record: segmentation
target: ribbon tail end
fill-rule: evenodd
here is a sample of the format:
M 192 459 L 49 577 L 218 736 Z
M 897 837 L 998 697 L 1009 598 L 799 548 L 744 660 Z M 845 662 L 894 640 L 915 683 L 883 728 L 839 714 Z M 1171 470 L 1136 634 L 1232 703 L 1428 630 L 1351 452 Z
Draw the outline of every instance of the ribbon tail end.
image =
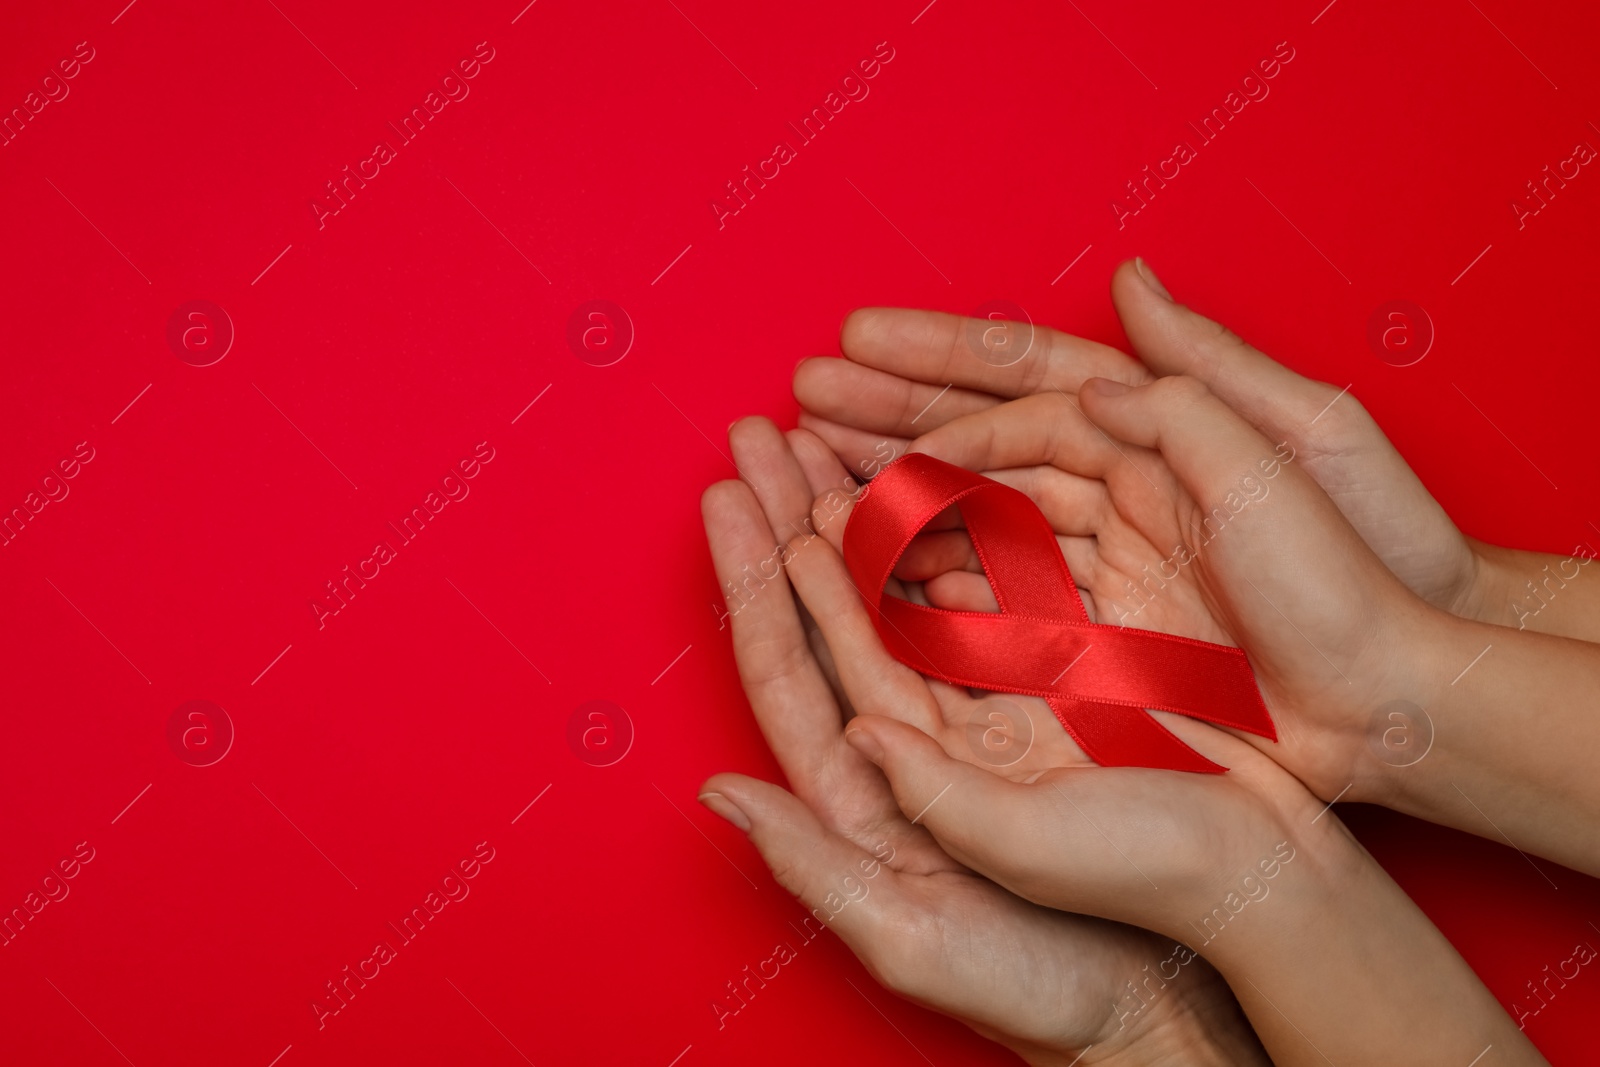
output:
M 1142 709 L 1082 701 L 1051 701 L 1050 705 L 1064 728 L 1084 752 L 1099 765 L 1106 767 L 1137 767 L 1214 774 L 1225 774 L 1228 769 L 1210 760 L 1182 741 Z

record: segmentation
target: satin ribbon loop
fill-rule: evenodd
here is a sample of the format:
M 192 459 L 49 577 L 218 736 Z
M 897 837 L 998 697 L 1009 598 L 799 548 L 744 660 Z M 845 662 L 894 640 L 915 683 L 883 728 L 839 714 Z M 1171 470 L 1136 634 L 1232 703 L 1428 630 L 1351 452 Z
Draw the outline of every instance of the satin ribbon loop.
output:
M 1276 740 L 1276 732 L 1244 653 L 1239 649 L 1172 635 L 1091 622 L 1051 527 L 1031 500 L 1018 490 L 925 455 L 912 453 L 885 467 L 857 502 L 844 534 L 844 559 L 885 647 L 896 659 L 921 673 L 959 686 L 1042 697 L 1084 752 L 1102 766 L 1134 766 L 1214 773 L 1226 771 L 1181 741 L 1145 710 L 1158 708 Z M 948 611 L 886 596 L 884 589 L 905 549 L 935 517 L 957 505 L 1000 607 L 999 613 Z

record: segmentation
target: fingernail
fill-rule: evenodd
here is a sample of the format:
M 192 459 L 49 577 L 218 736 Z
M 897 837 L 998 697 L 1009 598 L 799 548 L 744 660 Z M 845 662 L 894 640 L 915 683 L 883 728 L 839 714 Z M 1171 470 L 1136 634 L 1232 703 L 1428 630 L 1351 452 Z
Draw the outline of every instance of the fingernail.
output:
M 884 751 L 878 740 L 869 732 L 862 728 L 854 728 L 846 731 L 845 738 L 857 751 L 876 764 L 881 764 L 884 758 Z
M 1172 300 L 1171 295 L 1159 279 L 1141 257 L 1136 257 L 1135 262 L 1136 270 L 1144 282 L 1155 292 L 1168 301 Z
M 1121 382 L 1102 378 L 1093 378 L 1086 381 L 1082 387 L 1083 391 L 1091 392 L 1106 397 L 1111 397 L 1123 395 L 1129 391 L 1129 386 Z
M 696 797 L 701 804 L 745 833 L 750 833 L 751 825 L 748 816 L 723 794 L 715 792 L 707 792 Z

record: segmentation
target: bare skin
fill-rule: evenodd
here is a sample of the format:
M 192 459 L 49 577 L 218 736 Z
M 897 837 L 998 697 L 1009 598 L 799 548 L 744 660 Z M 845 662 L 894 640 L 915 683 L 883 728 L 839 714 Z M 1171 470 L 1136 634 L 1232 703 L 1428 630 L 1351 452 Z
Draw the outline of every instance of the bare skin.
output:
M 718 576 L 738 593 L 729 599 L 735 653 L 752 709 L 794 792 L 738 775 L 718 775 L 706 783 L 701 802 L 749 834 L 778 879 L 844 940 L 883 985 L 907 998 L 951 1015 L 1041 1067 L 1072 1064 L 1262 1064 L 1269 1063 L 1222 978 L 1201 959 L 1187 963 L 1151 1002 L 1129 997 L 1126 986 L 1174 956 L 1177 940 L 1120 923 L 1057 911 L 1025 900 L 956 861 L 900 809 L 882 773 L 843 740 L 849 702 L 835 695 L 840 673 L 804 607 L 796 602 L 782 569 L 767 565 L 783 540 L 772 532 L 808 530 L 812 496 L 833 478 L 836 461 L 817 439 L 798 430 L 792 435 L 818 480 L 811 481 L 784 437 L 768 421 L 751 419 L 734 426 L 729 443 L 748 482 L 723 482 L 708 489 L 702 507 Z M 902 673 L 882 693 L 889 698 L 928 700 L 927 685 Z M 794 553 L 832 551 L 820 539 Z
M 1543 1062 L 1448 944 L 1305 787 L 1246 742 L 1178 715 L 1162 720 L 1205 755 L 1234 769 L 1226 776 L 1093 767 L 1060 731 L 1040 730 L 1042 768 L 1026 785 L 994 772 L 968 742 L 966 726 L 981 710 L 985 697 L 929 682 L 891 659 L 880 645 L 835 547 L 852 499 L 842 470 L 810 435 L 794 434 L 791 441 L 808 488 L 831 487 L 810 512 L 822 533 L 795 536 L 784 556 L 784 572 L 817 622 L 842 691 L 855 713 L 842 742 L 885 773 L 899 817 L 873 807 L 870 832 L 846 821 L 834 839 L 798 815 L 804 804 L 772 786 L 731 774 L 707 782 L 708 806 L 748 831 L 784 884 L 815 908 L 876 840 L 913 840 L 928 829 L 941 857 L 969 880 L 974 870 L 1037 904 L 1153 930 L 1169 939 L 1197 944 L 1234 990 L 1274 1063 L 1466 1063 L 1490 1043 L 1512 1063 Z M 890 985 L 991 1032 L 1040 1047 L 1042 1020 L 1056 1022 L 1075 1005 L 1033 976 L 1045 944 L 1005 938 L 1015 961 L 974 974 L 968 933 L 962 951 L 932 958 L 924 954 L 954 939 L 907 935 L 907 920 L 875 919 L 905 909 L 907 897 L 934 909 L 960 900 L 947 883 L 915 880 L 943 873 L 898 869 L 873 907 L 843 907 L 833 926 Z M 779 633 L 751 631 L 793 604 L 769 585 L 753 590 L 734 616 L 741 666 L 763 726 L 781 754 L 784 734 L 804 728 L 837 744 L 843 721 L 836 704 L 806 715 L 826 687 L 821 663 L 798 654 L 799 616 L 785 616 Z M 717 550 L 735 514 L 754 515 L 752 493 L 741 483 L 723 483 L 707 493 L 706 510 L 720 574 L 732 580 L 744 559 L 769 557 L 772 542 L 755 535 L 743 554 Z M 739 465 L 770 511 L 779 460 L 757 461 L 743 435 L 776 440 L 776 431 L 750 420 L 733 430 Z M 792 687 L 810 678 L 784 715 L 763 714 L 762 682 Z M 1072 1062 L 1066 1055 L 1091 1037 L 1080 1025 L 1051 1039 L 1048 1062 Z M 1149 964 L 1135 953 L 1075 992 L 1123 980 L 1127 963 Z M 1430 980 L 1389 989 L 1380 978 L 1421 966 Z M 878 953 L 919 955 L 915 966 L 874 963 Z M 803 513 L 790 504 L 776 526 L 803 527 Z M 1124 1054 L 1103 1032 L 1097 1053 Z M 990 995 L 1001 990 L 1009 1012 L 995 1014 Z M 1159 1009 L 1164 986 L 1146 985 Z M 798 791 L 807 778 L 786 767 Z
M 1463 538 L 1350 396 L 1294 375 L 1207 320 L 1178 306 L 1125 263 L 1112 288 L 1128 332 L 1152 366 L 1197 368 L 1202 374 L 1156 377 L 1112 348 L 1036 330 L 1033 356 L 997 369 L 966 350 L 961 320 L 926 312 L 884 312 L 846 329 L 847 350 L 893 370 L 945 376 L 972 388 L 953 388 L 918 418 L 940 388 L 841 360 L 807 362 L 797 372 L 797 396 L 815 403 L 819 374 L 852 384 L 818 415 L 802 418 L 858 465 L 910 446 L 1007 481 L 1033 496 L 1056 528 L 1066 557 L 1100 620 L 1242 645 L 1280 726 L 1281 743 L 1261 747 L 1323 799 L 1366 800 L 1518 846 L 1588 873 L 1600 873 L 1600 845 L 1586 829 L 1600 819 L 1600 781 L 1590 771 L 1600 745 L 1591 695 L 1600 691 L 1600 646 L 1535 630 L 1538 625 L 1591 634 L 1600 615 L 1587 560 L 1499 551 Z M 901 576 L 925 580 L 929 601 L 953 608 L 993 604 L 963 534 L 947 529 L 909 553 Z M 1505 611 L 1504 577 L 1553 558 L 1563 584 L 1532 618 Z M 1433 729 L 1420 763 L 1383 750 L 1395 701 L 1424 710 Z M 917 442 L 876 436 L 914 428 L 931 427 Z M 1024 394 L 1004 405 L 975 388 Z
M 1379 558 L 1408 588 L 1432 605 L 1469 619 L 1600 642 L 1600 581 L 1571 581 L 1574 553 L 1554 554 L 1501 548 L 1463 536 L 1355 398 L 1334 386 L 1300 376 L 1216 323 L 1175 302 L 1147 266 L 1136 260 L 1123 263 L 1112 278 L 1112 297 L 1138 360 L 1111 347 L 1038 325 L 1019 329 L 1005 343 L 1028 346 L 1017 362 L 981 357 L 971 342 L 994 324 L 926 310 L 863 308 L 846 320 L 840 341 L 846 358 L 805 360 L 796 370 L 793 390 L 804 410 L 801 422 L 831 444 L 857 477 L 869 476 L 916 438 L 954 419 L 1022 396 L 1057 394 L 1075 398 L 1085 380 L 1100 376 L 1135 386 L 1180 373 L 1197 379 L 1269 440 L 1289 442 L 1307 471 Z

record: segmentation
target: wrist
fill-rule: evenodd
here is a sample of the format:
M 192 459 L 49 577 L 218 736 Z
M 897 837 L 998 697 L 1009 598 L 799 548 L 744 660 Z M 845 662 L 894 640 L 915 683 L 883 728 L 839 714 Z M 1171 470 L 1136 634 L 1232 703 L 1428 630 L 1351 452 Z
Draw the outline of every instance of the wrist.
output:
M 1081 1067 L 1270 1067 L 1271 1062 L 1228 985 L 1206 961 L 1194 956 L 1184 968 L 1188 978 L 1154 989 L 1146 982 L 1144 1007 L 1132 1021 L 1122 1015 L 1116 1036 L 1082 1053 Z M 1072 1059 L 1031 1061 L 1038 1067 L 1071 1067 Z
M 1451 614 L 1464 619 L 1497 625 L 1518 626 L 1525 611 L 1518 611 L 1515 590 L 1522 582 L 1519 577 L 1518 557 L 1528 554 L 1468 538 L 1466 538 L 1472 559 L 1472 576 L 1447 608 Z
M 1297 863 L 1256 915 L 1257 921 L 1218 941 L 1208 956 L 1230 984 L 1268 1053 L 1280 1062 L 1467 1063 L 1491 1043 L 1508 1064 L 1543 1062 L 1496 1000 L 1438 930 L 1331 813 L 1319 821 L 1320 842 L 1305 841 L 1305 864 Z M 1415 973 L 1429 976 L 1425 983 L 1405 980 Z
M 1378 644 L 1382 659 L 1373 664 L 1359 702 L 1351 707 L 1338 736 L 1320 741 L 1326 750 L 1346 753 L 1345 778 L 1320 794 L 1329 800 L 1342 789 L 1341 799 L 1395 808 L 1397 798 L 1431 774 L 1434 763 L 1424 762 L 1434 750 L 1437 705 L 1453 683 L 1470 671 L 1500 628 L 1460 616 L 1413 598 L 1394 612 Z
M 1258 859 L 1200 905 L 1172 932 L 1217 969 L 1237 991 L 1245 979 L 1264 981 L 1263 977 L 1303 959 L 1309 940 L 1327 939 L 1330 950 L 1341 936 L 1342 922 L 1360 923 L 1364 909 L 1370 907 L 1375 888 L 1391 884 L 1371 856 L 1330 809 L 1307 795 L 1308 804 L 1285 805 L 1273 833 L 1261 836 Z
M 1429 616 L 1407 627 L 1410 635 L 1402 650 L 1403 665 L 1392 676 L 1372 712 L 1353 785 L 1345 800 L 1370 803 L 1418 815 L 1418 803 L 1438 792 L 1452 762 L 1466 749 L 1471 750 L 1476 743 L 1464 740 L 1463 730 L 1473 737 L 1478 733 L 1457 713 L 1452 731 L 1442 739 L 1435 733 L 1444 707 L 1455 698 L 1474 694 L 1472 671 L 1482 671 L 1486 655 L 1505 656 L 1506 627 L 1429 609 Z M 1458 765 L 1455 775 L 1464 773 Z
M 1474 596 L 1457 614 L 1478 622 L 1600 643 L 1600 583 L 1585 574 L 1596 557 L 1594 548 L 1584 542 L 1574 546 L 1569 554 L 1553 554 L 1512 549 L 1479 542 L 1469 542 L 1478 564 Z

